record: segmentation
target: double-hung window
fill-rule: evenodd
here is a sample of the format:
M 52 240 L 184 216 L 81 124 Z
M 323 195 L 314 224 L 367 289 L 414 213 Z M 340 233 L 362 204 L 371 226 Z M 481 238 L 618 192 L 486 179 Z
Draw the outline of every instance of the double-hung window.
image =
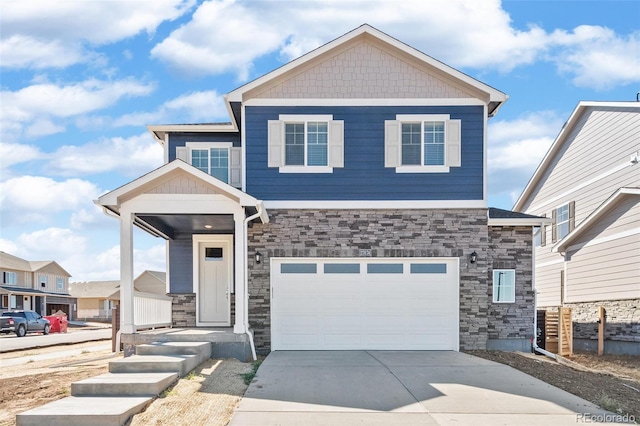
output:
M 226 183 L 229 182 L 229 148 L 209 148 L 207 149 L 191 149 L 191 164 L 195 167 Z
M 200 170 L 214 177 L 223 182 L 231 185 L 235 187 L 241 187 L 241 148 L 233 146 L 232 142 L 187 142 L 185 146 L 176 148 L 176 157 L 190 164 Z
M 16 272 L 3 272 L 3 283 L 7 285 L 16 285 L 17 283 L 17 276 Z
M 309 122 L 293 123 L 285 122 L 285 166 L 328 166 L 328 121 L 307 121 Z
M 575 228 L 575 202 L 570 202 L 560 206 L 552 211 L 553 220 L 552 237 L 553 242 L 563 239 L 567 235 Z
M 515 270 L 511 269 L 497 269 L 493 271 L 493 303 L 515 303 Z
M 444 121 L 424 121 L 420 122 L 401 123 L 401 154 L 402 165 L 435 166 L 445 166 L 445 126 Z
M 268 120 L 268 167 L 278 167 L 280 173 L 331 173 L 334 167 L 344 167 L 344 134 L 344 122 L 340 120 L 333 120 L 333 115 L 280 115 L 278 120 Z
M 60 277 L 57 277 L 56 280 L 56 289 L 60 291 L 64 290 L 64 279 Z
M 385 167 L 394 167 L 398 173 L 443 172 L 448 172 L 450 167 L 459 167 L 461 163 L 461 120 L 451 120 L 449 115 L 438 114 L 430 115 L 396 115 L 396 120 L 385 120 Z
M 39 278 L 40 283 L 41 287 L 47 287 L 48 283 L 48 277 L 45 275 L 40 275 Z

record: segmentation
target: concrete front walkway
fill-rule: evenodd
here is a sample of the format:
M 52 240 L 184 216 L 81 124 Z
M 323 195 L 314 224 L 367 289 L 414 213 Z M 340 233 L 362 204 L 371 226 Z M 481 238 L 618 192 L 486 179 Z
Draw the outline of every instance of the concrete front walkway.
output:
M 230 426 L 261 425 L 485 425 L 574 425 L 580 422 L 579 414 L 603 415 L 608 413 L 588 402 L 507 366 L 461 353 L 442 351 L 275 351 L 266 358 L 232 418 Z

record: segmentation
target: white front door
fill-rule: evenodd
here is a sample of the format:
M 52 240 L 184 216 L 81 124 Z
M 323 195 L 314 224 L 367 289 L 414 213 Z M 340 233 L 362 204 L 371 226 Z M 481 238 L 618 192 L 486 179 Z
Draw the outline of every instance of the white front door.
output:
M 233 268 L 233 253 L 232 246 L 233 236 L 227 235 L 203 236 L 194 236 L 194 290 L 196 294 L 196 325 L 201 326 L 230 326 L 230 295 L 232 288 Z

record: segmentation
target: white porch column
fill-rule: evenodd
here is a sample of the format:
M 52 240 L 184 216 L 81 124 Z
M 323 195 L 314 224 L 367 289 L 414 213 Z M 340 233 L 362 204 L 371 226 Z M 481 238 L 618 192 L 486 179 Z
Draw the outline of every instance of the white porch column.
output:
M 121 208 L 120 215 L 120 317 L 121 324 L 120 329 L 122 333 L 135 333 L 134 314 L 133 277 L 133 229 L 134 213 Z
M 245 323 L 247 304 L 247 294 L 245 286 L 246 257 L 247 257 L 246 245 L 247 245 L 245 224 L 244 222 L 245 216 L 243 208 L 240 212 L 234 213 L 235 231 L 234 247 L 235 261 L 235 314 L 234 333 L 240 334 L 245 333 L 247 328 Z

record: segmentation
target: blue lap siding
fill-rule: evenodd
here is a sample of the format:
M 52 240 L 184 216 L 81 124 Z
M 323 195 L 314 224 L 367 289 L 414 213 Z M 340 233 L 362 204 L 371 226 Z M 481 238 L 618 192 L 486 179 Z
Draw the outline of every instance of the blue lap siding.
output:
M 231 142 L 236 147 L 240 147 L 241 145 L 239 133 L 171 133 L 169 139 L 169 161 L 173 161 L 176 157 L 176 147 L 184 146 L 188 142 Z
M 483 159 L 484 112 L 482 106 L 452 106 L 440 107 L 392 106 L 350 107 L 344 106 L 334 107 L 245 107 L 246 145 L 246 192 L 261 200 L 483 200 Z M 451 119 L 460 119 L 462 124 L 462 167 L 452 167 L 449 173 L 396 173 L 394 168 L 384 168 L 384 120 L 396 120 L 396 114 L 449 114 Z M 279 114 L 332 114 L 334 120 L 344 120 L 344 168 L 334 168 L 333 173 L 309 174 L 280 174 L 278 168 L 267 168 L 267 120 L 279 120 Z

